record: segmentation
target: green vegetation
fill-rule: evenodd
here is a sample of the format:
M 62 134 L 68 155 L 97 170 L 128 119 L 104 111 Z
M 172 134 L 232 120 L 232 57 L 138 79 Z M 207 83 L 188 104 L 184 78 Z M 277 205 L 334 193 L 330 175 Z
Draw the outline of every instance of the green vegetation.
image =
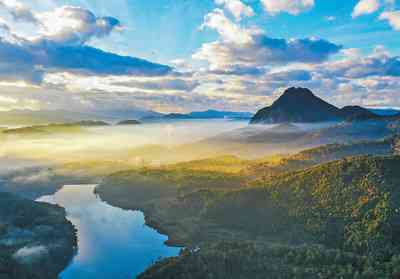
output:
M 399 140 L 395 137 L 378 140 L 325 145 L 289 155 L 277 155 L 254 160 L 225 155 L 223 144 L 214 150 L 212 144 L 200 143 L 171 146 L 152 145 L 124 147 L 125 142 L 119 147 L 102 150 L 101 140 L 96 148 L 84 149 L 77 137 L 70 137 L 76 140 L 76 146 L 69 142 L 69 149 L 58 152 L 56 144 L 49 154 L 28 150 L 33 158 L 51 158 L 50 167 L 40 167 L 11 172 L 1 176 L 0 189 L 20 194 L 30 198 L 52 193 L 65 184 L 96 183 L 105 176 L 96 191 L 102 199 L 111 204 L 123 208 L 144 211 L 147 224 L 169 236 L 168 244 L 187 246 L 181 256 L 161 261 L 143 275 L 147 278 L 178 278 L 183 273 L 188 278 L 226 278 L 223 274 L 231 274 L 230 278 L 258 278 L 256 274 L 267 275 L 271 278 L 329 278 L 338 273 L 344 278 L 384 278 L 396 273 L 393 263 L 398 263 L 399 210 L 397 186 L 400 180 L 395 170 L 400 168 L 399 158 L 393 156 L 398 152 Z M 71 140 L 62 133 L 90 131 L 84 123 L 80 125 L 62 124 L 31 127 L 12 132 L 22 133 L 21 140 L 25 140 L 25 135 L 61 133 L 61 139 Z M 328 128 L 322 131 L 306 133 L 300 140 L 304 140 L 308 137 L 329 138 L 339 129 L 342 133 L 337 137 L 359 138 L 358 132 L 351 129 Z M 288 124 L 274 128 L 274 135 L 269 137 L 269 141 L 279 144 L 282 139 L 292 140 L 294 134 L 284 136 L 280 135 L 296 129 Z M 18 264 L 12 256 L 17 250 L 5 249 L 10 266 Z M 0 236 L 9 232 L 6 224 L 0 224 Z M 387 134 L 387 129 L 378 125 L 379 137 Z M 58 161 L 59 154 L 74 154 Z M 245 144 L 238 142 L 236 149 L 247 148 Z M 163 162 L 177 162 L 181 162 L 162 166 Z M 371 124 L 361 134 L 369 138 L 366 132 Z M 155 157 L 165 161 L 154 162 Z M 213 153 L 215 157 L 203 159 Z M 185 161 L 193 158 L 203 158 L 192 161 Z
M 106 178 L 96 190 L 100 197 L 111 204 L 129 209 L 138 209 L 145 212 L 147 223 L 169 236 L 168 243 L 189 247 L 178 257 L 159 261 L 139 278 L 227 278 L 225 274 L 233 274 L 228 278 L 329 278 L 340 273 L 340 278 L 391 278 L 399 272 L 400 224 L 400 157 L 393 156 L 398 144 L 398 138 L 390 138 L 385 140 L 344 145 L 329 145 L 304 151 L 294 155 L 273 157 L 250 161 L 228 156 L 182 163 L 159 168 L 147 168 L 117 173 Z M 356 155 L 370 155 L 374 156 L 350 157 Z
M 248 165 L 246 171 L 248 175 L 252 175 L 257 177 L 264 176 L 273 176 L 284 172 L 288 172 L 306 168 L 322 163 L 341 159 L 350 156 L 373 155 L 389 155 L 394 154 L 396 147 L 400 141 L 398 137 L 390 137 L 386 139 L 375 141 L 366 141 L 349 144 L 331 144 L 305 150 L 293 155 L 283 156 L 276 156 L 254 161 Z
M 231 229 L 248 231 L 255 236 L 278 236 L 289 242 L 299 243 L 308 242 L 319 243 L 332 247 L 365 254 L 381 255 L 387 253 L 399 243 L 400 221 L 400 191 L 398 187 L 400 180 L 400 175 L 397 171 L 400 167 L 400 157 L 357 157 L 334 162 L 297 172 L 285 174 L 269 179 L 261 179 L 254 183 L 254 187 L 228 192 L 221 197 L 214 200 L 205 213 L 205 218 Z
M 287 173 L 266 179 L 261 178 L 250 187 L 229 191 L 206 190 L 178 199 L 177 205 L 162 208 L 174 214 L 181 213 L 177 219 L 165 213 L 162 217 L 177 223 L 176 227 L 185 232 L 182 238 L 171 235 L 174 240 L 178 239 L 190 247 L 199 247 L 194 249 L 185 249 L 179 257 L 161 260 L 138 278 L 228 278 L 292 278 L 395 278 L 399 277 L 400 243 L 400 172 L 400 157 L 376 157 L 369 156 L 350 158 L 321 165 L 308 169 L 291 173 Z M 187 238 L 190 225 L 192 232 L 190 242 Z M 155 223 L 163 228 L 163 224 Z M 169 232 L 170 226 L 165 226 Z
M 327 249 L 321 246 L 313 245 L 305 245 L 296 247 L 284 245 L 272 245 L 268 244 L 242 241 L 243 242 L 222 242 L 209 244 L 202 246 L 198 249 L 184 249 L 179 257 L 165 259 L 158 262 L 138 277 L 140 279 L 204 279 L 219 278 L 242 279 L 264 279 L 268 278 L 279 279 L 302 278 L 306 279 L 337 278 L 349 279 L 360 278 L 397 278 L 400 274 L 400 256 L 394 256 L 386 262 L 376 261 L 372 262 L 368 258 L 336 249 Z
M 65 211 L 60 207 L 48 204 L 35 202 L 19 198 L 7 193 L 0 193 L 0 278 L 15 279 L 53 279 L 57 278 L 59 273 L 66 267 L 74 255 L 77 242 L 75 234 L 75 230 L 72 225 L 65 217 Z

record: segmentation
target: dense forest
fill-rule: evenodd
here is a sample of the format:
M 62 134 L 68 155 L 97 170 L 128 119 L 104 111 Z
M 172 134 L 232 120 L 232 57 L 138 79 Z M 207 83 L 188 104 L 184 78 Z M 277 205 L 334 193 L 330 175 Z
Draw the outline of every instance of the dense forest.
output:
M 158 262 L 137 278 L 142 279 L 202 279 L 221 278 L 244 279 L 252 278 L 257 279 L 273 278 L 279 279 L 304 278 L 302 279 L 337 278 L 349 279 L 360 278 L 374 279 L 379 278 L 398 278 L 400 274 L 400 256 L 394 256 L 384 261 L 373 261 L 369 258 L 337 249 L 327 249 L 322 246 L 314 245 L 290 246 L 277 244 L 273 245 L 243 241 L 237 242 L 219 242 L 203 246 L 199 249 L 195 250 L 184 249 L 179 256 L 162 260 Z
M 225 274 L 233 274 L 228 278 L 331 278 L 333 274 L 340 274 L 339 278 L 394 278 L 398 275 L 400 231 L 400 157 L 395 155 L 398 147 L 398 138 L 392 137 L 380 141 L 362 142 L 344 145 L 327 145 L 286 156 L 276 156 L 255 160 L 244 160 L 231 156 L 219 157 L 212 159 L 194 161 L 158 168 L 147 168 L 117 173 L 107 178 L 96 190 L 101 198 L 112 204 L 123 208 L 144 210 L 147 223 L 169 236 L 168 243 L 186 246 L 179 257 L 161 260 L 139 278 L 227 278 Z

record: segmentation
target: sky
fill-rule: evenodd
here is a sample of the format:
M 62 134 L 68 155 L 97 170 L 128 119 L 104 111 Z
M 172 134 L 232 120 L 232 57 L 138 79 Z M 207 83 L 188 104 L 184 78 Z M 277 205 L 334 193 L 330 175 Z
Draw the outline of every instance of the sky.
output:
M 98 1 L 91 0 L 0 0 L 0 110 L 63 110 L 88 112 L 92 111 L 149 110 L 164 112 L 183 112 L 212 109 L 253 112 L 272 103 L 287 88 L 293 86 L 308 87 L 317 95 L 338 106 L 359 105 L 370 107 L 400 107 L 400 0 L 155 0 L 151 1 L 131 0 Z

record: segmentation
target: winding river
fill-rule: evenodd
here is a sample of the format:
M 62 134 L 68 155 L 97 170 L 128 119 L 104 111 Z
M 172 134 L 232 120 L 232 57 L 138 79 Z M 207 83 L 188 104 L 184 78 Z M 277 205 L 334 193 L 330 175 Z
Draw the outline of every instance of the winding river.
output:
M 71 263 L 60 276 L 61 279 L 77 279 L 134 278 L 159 258 L 174 256 L 178 254 L 180 249 L 175 247 L 169 247 L 164 244 L 167 238 L 151 228 L 145 225 L 144 216 L 140 211 L 127 211 L 109 205 L 98 198 L 94 193 L 95 185 L 72 185 L 64 187 L 54 195 L 42 197 L 39 201 L 56 204 L 65 208 L 69 219 L 74 225 L 78 232 L 78 252 Z

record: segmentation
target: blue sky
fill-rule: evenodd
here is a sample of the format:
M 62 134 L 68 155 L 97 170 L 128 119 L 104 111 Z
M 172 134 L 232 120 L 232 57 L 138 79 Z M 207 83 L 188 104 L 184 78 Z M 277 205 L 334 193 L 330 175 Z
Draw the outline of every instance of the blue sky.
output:
M 0 109 L 35 109 L 113 110 L 142 108 L 163 111 L 183 111 L 213 109 L 254 111 L 272 102 L 288 86 L 306 86 L 322 97 L 338 105 L 356 104 L 373 107 L 400 107 L 398 87 L 400 83 L 400 4 L 398 0 L 359 0 L 341 1 L 319 0 L 164 0 L 151 1 L 133 0 L 98 1 L 93 0 L 0 0 Z
M 202 44 L 217 39 L 217 34 L 209 30 L 199 30 L 205 15 L 218 7 L 213 0 L 196 1 L 192 0 L 158 0 L 154 1 L 132 0 L 118 0 L 106 2 L 95 0 L 80 0 L 66 1 L 58 0 L 53 2 L 52 6 L 72 5 L 86 8 L 98 15 L 110 15 L 116 17 L 125 25 L 127 30 L 122 34 L 114 35 L 98 45 L 114 51 L 144 58 L 163 63 L 169 63 L 172 59 L 183 58 L 189 58 Z M 352 12 L 359 0 L 340 1 L 316 0 L 314 7 L 306 12 L 294 16 L 287 13 L 282 13 L 276 16 L 272 16 L 265 11 L 260 1 L 256 0 L 241 1 L 252 7 L 257 15 L 244 20 L 247 25 L 255 24 L 267 32 L 271 37 L 288 38 L 303 38 L 314 36 L 326 39 L 351 48 L 360 48 L 367 52 L 371 51 L 377 44 L 383 44 L 392 52 L 398 55 L 400 51 L 398 46 L 400 42 L 399 34 L 385 22 L 378 20 L 376 14 L 364 15 L 356 19 L 352 19 Z M 46 10 L 50 5 L 43 4 L 36 10 Z M 335 17 L 334 21 L 329 21 L 326 17 Z

